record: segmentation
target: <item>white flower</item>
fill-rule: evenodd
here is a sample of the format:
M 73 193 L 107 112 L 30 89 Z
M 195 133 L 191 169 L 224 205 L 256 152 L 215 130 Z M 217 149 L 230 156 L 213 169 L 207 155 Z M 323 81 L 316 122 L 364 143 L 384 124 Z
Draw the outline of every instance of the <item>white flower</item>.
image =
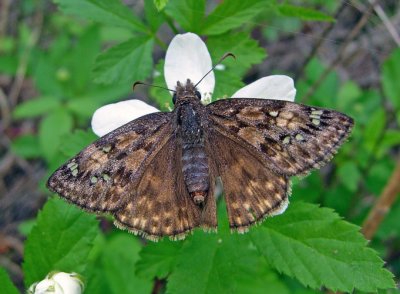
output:
M 84 286 L 83 282 L 79 275 L 75 273 L 56 272 L 52 272 L 47 275 L 45 279 L 39 282 L 33 284 L 29 287 L 28 292 L 30 294 L 48 294 L 52 293 L 59 294 L 80 294 L 83 292 Z
M 196 34 L 190 33 L 175 36 L 169 46 L 166 54 L 164 70 L 165 78 L 168 88 L 175 89 L 178 80 L 184 84 L 188 78 L 194 83 L 196 83 L 212 68 L 212 63 L 210 55 L 204 42 Z M 92 128 L 95 134 L 102 136 L 123 125 L 137 118 L 147 114 L 159 111 L 159 110 L 139 100 L 129 100 L 107 105 L 100 108 L 94 113 L 92 120 Z M 281 100 L 294 101 L 296 92 L 293 81 L 290 77 L 282 75 L 272 75 L 260 79 L 240 89 L 231 96 L 235 98 L 263 98 Z M 203 103 L 209 101 L 214 90 L 215 82 L 214 72 L 211 72 L 197 87 L 202 96 Z

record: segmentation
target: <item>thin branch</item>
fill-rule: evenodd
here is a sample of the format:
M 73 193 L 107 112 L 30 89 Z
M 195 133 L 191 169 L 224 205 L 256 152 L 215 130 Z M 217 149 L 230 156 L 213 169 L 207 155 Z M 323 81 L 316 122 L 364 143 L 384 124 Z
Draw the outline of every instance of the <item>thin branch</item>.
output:
M 302 75 L 306 67 L 310 61 L 316 54 L 326 38 L 332 29 L 333 29 L 335 22 L 331 22 L 324 30 L 321 34 L 321 36 L 319 37 L 317 42 L 313 47 L 311 51 L 305 59 L 302 65 L 294 77 L 294 80 L 298 80 Z M 337 19 L 342 12 L 346 6 L 346 0 L 343 0 L 341 4 L 332 18 Z
M 398 160 L 395 168 L 381 195 L 379 197 L 371 210 L 362 227 L 362 232 L 369 241 L 375 234 L 381 223 L 395 201 L 397 196 L 400 192 L 400 160 Z
M 392 37 L 395 43 L 400 47 L 400 36 L 398 32 L 382 8 L 379 4 L 375 4 L 374 7 L 375 12 L 382 21 L 389 33 Z M 372 3 L 372 0 L 369 0 L 370 3 Z
M 0 1 L 0 38 L 1 38 L 6 35 L 7 26 L 9 13 L 9 9 L 11 2 L 10 0 L 2 0 L 4 1 Z
M 358 35 L 361 30 L 366 24 L 368 20 L 372 14 L 373 7 L 377 4 L 379 0 L 375 0 L 368 8 L 364 13 L 362 17 L 351 31 L 344 41 L 337 54 L 337 56 L 334 60 L 325 71 L 321 74 L 319 78 L 309 89 L 305 95 L 301 99 L 304 103 L 318 88 L 326 78 L 331 71 L 340 63 L 343 57 L 345 51 L 352 40 Z
M 43 20 L 43 11 L 42 7 L 38 7 L 33 21 L 34 22 L 33 26 L 33 30 L 30 35 L 25 49 L 21 56 L 21 58 L 16 73 L 16 77 L 12 86 L 9 93 L 9 103 L 11 107 L 15 106 L 24 81 L 29 61 L 31 51 L 37 42 L 39 38 L 41 32 Z

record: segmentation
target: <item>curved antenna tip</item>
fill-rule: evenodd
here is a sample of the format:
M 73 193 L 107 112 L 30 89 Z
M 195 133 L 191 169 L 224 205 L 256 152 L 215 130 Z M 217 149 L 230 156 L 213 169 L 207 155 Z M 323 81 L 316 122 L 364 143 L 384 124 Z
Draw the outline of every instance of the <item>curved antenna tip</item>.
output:
M 165 87 L 149 84 L 141 81 L 137 81 L 133 84 L 132 89 L 133 92 L 135 88 L 138 85 L 144 85 L 146 86 L 158 88 L 166 90 L 173 92 L 177 92 L 175 90 L 169 89 Z
M 222 56 L 221 60 L 223 60 L 228 57 L 231 57 L 235 59 L 236 61 L 236 57 L 233 53 L 229 52 L 227 52 Z

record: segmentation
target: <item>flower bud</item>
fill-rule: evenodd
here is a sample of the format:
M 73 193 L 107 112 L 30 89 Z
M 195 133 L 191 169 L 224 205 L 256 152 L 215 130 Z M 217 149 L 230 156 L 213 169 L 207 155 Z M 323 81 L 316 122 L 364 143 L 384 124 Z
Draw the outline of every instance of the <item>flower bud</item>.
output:
M 79 275 L 75 273 L 55 272 L 50 272 L 44 280 L 35 283 L 30 286 L 27 292 L 29 294 L 45 294 L 49 293 L 62 294 L 80 294 L 83 292 L 84 286 L 82 279 Z

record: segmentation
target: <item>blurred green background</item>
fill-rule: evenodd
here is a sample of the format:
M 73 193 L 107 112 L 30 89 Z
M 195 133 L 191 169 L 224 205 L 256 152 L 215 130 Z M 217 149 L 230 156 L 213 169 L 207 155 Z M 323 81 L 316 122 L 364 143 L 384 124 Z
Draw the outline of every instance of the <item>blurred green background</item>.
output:
M 295 1 L 198 1 L 68 0 L 2 0 L 0 5 L 0 264 L 20 291 L 55 268 L 86 273 L 87 293 L 184 293 L 185 276 L 178 276 L 186 268 L 182 260 L 186 254 L 204 252 L 192 244 L 209 242 L 202 232 L 196 233 L 191 241 L 172 243 L 168 241 L 152 244 L 115 229 L 108 217 L 98 217 L 82 212 L 60 200 L 47 200 L 53 196 L 43 186 L 52 171 L 96 138 L 90 128 L 90 119 L 96 109 L 107 103 L 135 98 L 141 99 L 163 110 L 168 110 L 171 105 L 169 92 L 154 88 L 139 87 L 133 94 L 131 88 L 134 81 L 141 80 L 164 86 L 163 61 L 168 44 L 176 33 L 195 32 L 204 38 L 214 62 L 227 51 L 236 54 L 237 60 L 225 60 L 224 69 L 216 71 L 215 99 L 228 97 L 245 84 L 270 74 L 285 74 L 294 78 L 297 91 L 296 102 L 338 110 L 354 118 L 355 126 L 352 135 L 330 164 L 304 178 L 294 180 L 291 202 L 308 202 L 332 209 L 346 221 L 361 226 L 367 222 L 375 224 L 378 229 L 367 232 L 370 245 L 385 262 L 385 267 L 398 277 L 400 271 L 400 202 L 395 200 L 399 193 L 400 101 L 400 3 L 396 0 L 379 1 L 373 8 L 368 1 Z M 213 278 L 188 281 L 188 285 L 199 285 L 193 293 L 304 293 L 329 289 L 347 291 L 351 288 L 316 278 L 315 284 L 256 256 L 250 266 L 243 265 L 245 275 L 235 279 L 234 289 L 225 265 L 218 265 L 206 274 Z M 379 208 L 383 219 L 367 220 L 368 212 Z M 369 288 L 355 287 L 361 291 L 390 288 L 386 282 Z M 232 252 L 244 241 L 239 236 L 234 236 Z M 38 219 L 37 213 L 47 201 L 46 207 Z M 69 245 L 67 236 L 78 239 Z M 0 281 L 7 279 L 5 273 L 0 272 Z M 219 261 L 229 261 L 235 256 L 228 256 Z M 200 254 L 198 266 L 203 262 Z M 48 230 L 51 236 L 43 237 Z M 226 215 L 219 221 L 226 222 Z M 221 279 L 221 286 L 214 286 Z

